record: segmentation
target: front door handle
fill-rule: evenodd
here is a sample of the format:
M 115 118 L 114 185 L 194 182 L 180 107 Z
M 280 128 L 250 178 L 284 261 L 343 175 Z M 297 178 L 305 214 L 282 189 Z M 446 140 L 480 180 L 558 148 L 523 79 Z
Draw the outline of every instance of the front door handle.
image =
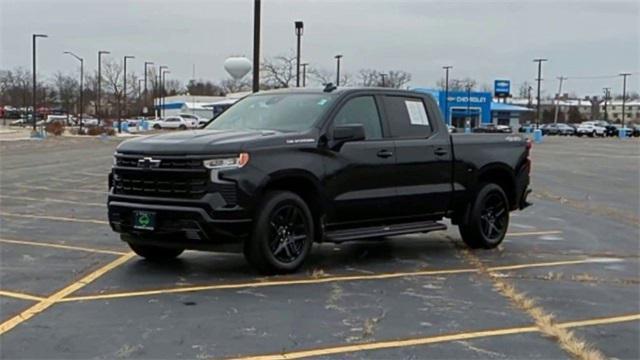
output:
M 437 148 L 434 150 L 434 154 L 438 156 L 443 156 L 448 154 L 448 151 L 444 148 Z
M 378 157 L 383 158 L 387 158 L 392 156 L 393 154 L 393 152 L 385 149 L 381 150 L 377 153 L 377 155 Z

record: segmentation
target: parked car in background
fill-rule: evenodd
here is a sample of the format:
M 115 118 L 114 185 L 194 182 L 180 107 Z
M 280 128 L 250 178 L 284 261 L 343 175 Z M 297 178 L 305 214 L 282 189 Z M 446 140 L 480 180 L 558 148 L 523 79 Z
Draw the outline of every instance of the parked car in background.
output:
M 640 125 L 638 124 L 633 124 L 630 126 L 632 130 L 632 136 L 635 137 L 640 137 Z
M 593 120 L 594 123 L 598 126 L 604 127 L 605 129 L 605 135 L 608 136 L 618 136 L 617 129 L 618 129 L 616 126 L 605 120 Z
M 178 129 L 183 130 L 197 128 L 198 126 L 198 122 L 194 120 L 190 119 L 191 120 L 186 120 L 179 116 L 171 116 L 157 122 L 153 125 L 153 129 Z
M 197 116 L 198 115 L 190 114 L 179 114 L 178 116 L 187 121 L 191 123 L 195 123 L 197 128 L 198 127 L 204 125 L 209 122 L 209 119 Z
M 512 131 L 511 127 L 504 125 L 488 124 L 481 127 L 475 128 L 474 127 L 473 132 L 478 133 L 511 133 Z
M 576 132 L 577 136 L 581 136 L 585 135 L 593 137 L 598 136 L 605 136 L 607 131 L 605 127 L 598 125 L 598 123 L 594 121 L 584 121 L 577 127 Z
M 619 136 L 620 131 L 624 131 L 626 137 L 632 137 L 634 133 L 634 129 L 632 127 L 626 126 L 623 127 L 622 125 L 618 124 L 614 125 L 612 125 L 616 128 L 615 133 L 616 135 L 614 136 Z
M 563 123 L 558 123 L 556 124 L 548 124 L 545 128 L 545 132 L 544 130 L 543 134 L 548 135 L 560 135 L 564 136 L 575 135 L 576 130 L 573 126 Z

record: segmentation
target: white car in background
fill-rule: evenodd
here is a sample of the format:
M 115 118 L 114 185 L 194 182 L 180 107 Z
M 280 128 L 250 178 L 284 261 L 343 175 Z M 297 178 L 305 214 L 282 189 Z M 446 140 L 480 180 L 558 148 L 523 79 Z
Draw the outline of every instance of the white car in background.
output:
M 198 120 L 189 119 L 187 120 L 180 116 L 171 116 L 154 123 L 152 126 L 153 129 L 178 129 L 183 130 L 197 128 L 198 126 Z
M 203 118 L 193 114 L 179 114 L 178 116 L 189 122 L 195 122 L 196 126 L 198 127 L 201 125 L 206 124 L 209 120 L 210 119 Z
M 577 128 L 576 131 L 577 136 L 581 136 L 585 135 L 594 137 L 595 136 L 605 136 L 606 132 L 606 128 L 597 124 L 596 122 L 592 121 L 582 122 Z

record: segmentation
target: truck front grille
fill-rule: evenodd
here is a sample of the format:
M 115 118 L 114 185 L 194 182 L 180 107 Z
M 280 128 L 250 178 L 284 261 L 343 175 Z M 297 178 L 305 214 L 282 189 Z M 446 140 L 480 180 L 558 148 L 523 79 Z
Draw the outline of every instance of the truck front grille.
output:
M 156 197 L 179 198 L 197 199 L 203 197 L 207 191 L 209 176 L 207 169 L 202 164 L 202 159 L 163 156 L 123 155 L 116 155 L 116 164 L 113 170 L 113 190 L 115 194 Z M 153 160 L 154 164 L 150 165 L 149 160 Z

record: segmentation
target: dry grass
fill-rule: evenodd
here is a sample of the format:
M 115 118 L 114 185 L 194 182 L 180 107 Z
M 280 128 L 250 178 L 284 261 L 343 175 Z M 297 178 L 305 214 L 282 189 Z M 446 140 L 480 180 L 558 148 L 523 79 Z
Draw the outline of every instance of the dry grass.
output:
M 491 278 L 494 288 L 501 294 L 507 298 L 518 308 L 524 311 L 534 320 L 536 325 L 543 334 L 555 340 L 560 346 L 563 349 L 576 359 L 589 360 L 598 360 L 605 359 L 605 356 L 599 351 L 575 335 L 572 331 L 559 327 L 555 322 L 553 315 L 548 313 L 524 293 L 517 291 L 513 284 L 504 278 L 500 273 L 488 271 L 486 266 L 482 263 L 478 257 L 473 254 L 467 249 L 461 249 L 467 261 L 477 267 L 481 273 Z M 549 279 L 556 279 L 563 274 L 549 274 Z

